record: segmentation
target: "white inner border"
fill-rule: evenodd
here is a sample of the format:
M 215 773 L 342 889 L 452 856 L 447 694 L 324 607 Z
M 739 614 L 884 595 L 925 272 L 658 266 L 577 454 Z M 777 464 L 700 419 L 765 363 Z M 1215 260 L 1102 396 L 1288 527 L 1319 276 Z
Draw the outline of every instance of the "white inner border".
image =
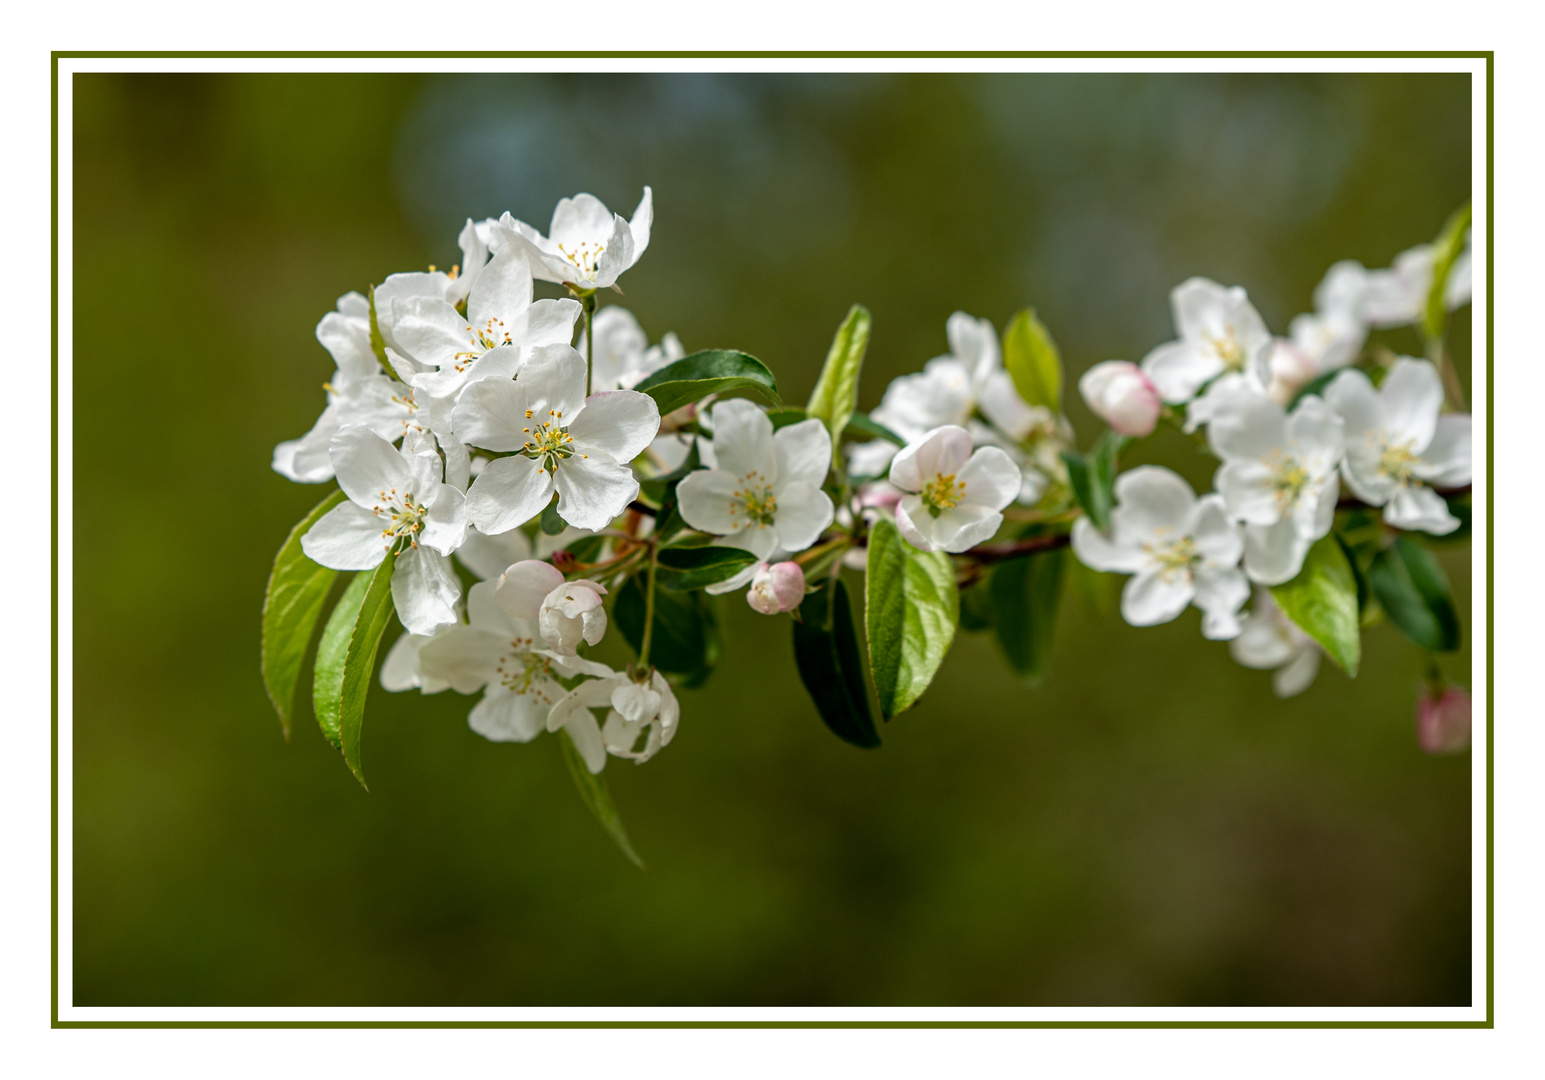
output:
M 72 665 L 73 567 L 72 351 L 73 301 L 72 75 L 78 72 L 139 71 L 204 72 L 546 72 L 575 70 L 629 72 L 945 72 L 1467 72 L 1472 76 L 1473 342 L 1474 478 L 1472 656 L 1471 690 L 1477 717 L 1487 717 L 1487 513 L 1491 487 L 1485 450 L 1489 438 L 1486 304 L 1489 300 L 1486 64 L 1484 59 L 1292 58 L 1242 59 L 969 59 L 965 58 L 845 59 L 523 59 L 61 58 L 58 65 L 58 524 L 59 546 L 58 591 L 58 1019 L 63 1022 L 126 1021 L 396 1021 L 572 1021 L 841 1022 L 1296 1021 L 1324 1022 L 1479 1021 L 1486 1020 L 1487 953 L 1486 834 L 1488 731 L 1484 722 L 1476 722 L 1472 747 L 1472 1005 L 1465 1008 L 813 1008 L 802 1007 L 430 1008 L 73 1007 L 73 844 Z

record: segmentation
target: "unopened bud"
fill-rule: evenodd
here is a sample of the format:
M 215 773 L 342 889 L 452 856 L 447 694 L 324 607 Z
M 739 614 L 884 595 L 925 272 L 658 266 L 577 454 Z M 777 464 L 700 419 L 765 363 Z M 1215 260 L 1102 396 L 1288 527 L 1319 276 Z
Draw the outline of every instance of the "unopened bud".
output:
M 1163 403 L 1153 384 L 1137 365 L 1123 361 L 1108 361 L 1096 365 L 1084 373 L 1079 382 L 1080 392 L 1089 408 L 1119 434 L 1131 437 L 1143 437 L 1154 431 Z
M 1425 692 L 1417 703 L 1416 714 L 1417 738 L 1421 749 L 1428 754 L 1452 754 L 1461 752 L 1469 747 L 1471 738 L 1471 699 L 1468 693 L 1460 687 L 1450 685 L 1440 693 Z
M 768 566 L 764 564 L 759 566 L 747 594 L 748 605 L 759 612 L 769 615 L 790 611 L 799 606 L 805 595 L 805 578 L 801 567 L 791 560 Z

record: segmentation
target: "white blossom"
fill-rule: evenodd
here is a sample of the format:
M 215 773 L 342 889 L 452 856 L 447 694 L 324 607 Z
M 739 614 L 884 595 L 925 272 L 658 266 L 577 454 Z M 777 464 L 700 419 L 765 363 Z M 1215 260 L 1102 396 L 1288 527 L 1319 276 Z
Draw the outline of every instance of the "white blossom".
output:
M 635 264 L 649 244 L 653 213 L 651 189 L 647 186 L 630 222 L 611 212 L 597 197 L 584 193 L 558 201 L 546 236 L 506 213 L 500 220 L 500 249 L 520 251 L 528 258 L 535 279 L 576 286 L 582 292 L 613 286 L 620 275 Z
M 1209 446 L 1223 462 L 1213 481 L 1231 519 L 1244 523 L 1244 569 L 1253 580 L 1269 585 L 1285 582 L 1297 575 L 1311 544 L 1330 532 L 1339 493 L 1337 470 L 1345 448 L 1342 418 L 1320 398 L 1311 394 L 1302 399 L 1290 418 L 1273 399 L 1248 389 L 1224 396 L 1217 404 L 1208 431 Z
M 591 662 L 586 662 L 585 672 L 601 676 L 581 683 L 554 705 L 546 720 L 549 732 L 565 728 L 591 773 L 601 773 L 608 754 L 632 759 L 642 765 L 673 739 L 680 718 L 679 705 L 667 680 L 652 667 L 647 674 L 621 673 Z M 608 709 L 604 727 L 598 724 L 592 709 Z M 642 749 L 636 748 L 641 735 L 645 738 Z
M 433 675 L 425 675 L 420 665 L 420 655 L 423 646 L 434 639 L 434 635 L 421 635 L 405 632 L 399 635 L 383 661 L 379 677 L 382 688 L 390 692 L 401 692 L 417 688 L 425 695 L 438 693 L 448 688 L 450 683 Z
M 948 425 L 932 430 L 897 453 L 889 468 L 889 482 L 908 494 L 896 504 L 896 526 L 907 541 L 923 551 L 962 552 L 992 536 L 1003 521 L 1002 509 L 1017 498 L 1021 486 L 1020 470 L 1001 448 L 988 445 L 972 451 L 971 435 L 959 426 Z
M 1294 696 L 1309 688 L 1319 669 L 1322 652 L 1318 644 L 1284 614 L 1267 589 L 1257 587 L 1250 612 L 1243 617 L 1241 633 L 1229 642 L 1230 653 L 1237 662 L 1251 668 L 1274 671 L 1272 681 L 1274 692 L 1279 699 Z
M 452 413 L 456 437 L 485 450 L 514 453 L 494 460 L 484 467 L 467 493 L 467 510 L 472 523 L 485 532 L 496 535 L 522 524 L 538 515 L 558 491 L 558 515 L 574 526 L 595 531 L 605 527 L 637 497 L 640 488 L 628 464 L 652 441 L 659 427 L 659 412 L 652 397 L 632 391 L 604 391 L 585 397 L 586 368 L 582 356 L 566 345 L 536 347 L 516 380 L 484 379 L 466 386 Z
M 551 345 L 568 345 L 581 312 L 578 302 L 570 298 L 534 300 L 531 270 L 522 253 L 506 249 L 490 261 L 469 291 L 465 318 L 449 301 L 429 296 L 395 301 L 395 332 L 399 351 L 413 361 L 418 371 L 408 380 L 434 398 L 453 398 L 468 382 L 487 377 L 509 378 L 517 373 L 534 348 Z
M 461 593 L 448 557 L 461 543 L 467 531 L 463 492 L 442 482 L 442 464 L 437 454 L 398 449 L 365 426 L 354 425 L 343 428 L 331 439 L 332 460 L 339 484 L 349 499 L 326 513 L 302 538 L 302 549 L 311 560 L 337 570 L 372 570 L 401 543 L 390 583 L 396 611 L 406 630 L 425 635 L 458 621 L 454 606 Z
M 1242 287 L 1226 288 L 1206 278 L 1192 277 L 1171 292 L 1173 316 L 1180 339 L 1153 349 L 1140 365 L 1166 402 L 1177 404 L 1190 402 L 1206 384 L 1226 373 L 1239 373 L 1253 379 L 1263 391 L 1269 379 L 1268 363 L 1272 337 Z
M 418 647 L 420 674 L 465 695 L 484 690 L 484 696 L 468 715 L 472 730 L 493 741 L 529 742 L 544 729 L 550 708 L 566 693 L 557 676 L 572 674 L 558 658 L 541 650 L 534 620 L 511 617 L 496 602 L 493 583 L 485 581 L 473 585 L 468 594 L 469 625 L 459 623 L 437 633 Z
M 1369 505 L 1384 507 L 1384 522 L 1401 529 L 1417 529 L 1440 535 L 1453 531 L 1460 524 L 1434 489 L 1462 487 L 1471 481 L 1471 417 L 1467 414 L 1440 414 L 1444 396 L 1440 376 L 1431 363 L 1402 356 L 1389 369 L 1377 391 L 1365 373 L 1354 369 L 1342 372 L 1325 390 L 1325 400 L 1344 418 L 1346 449 L 1341 472 L 1352 493 Z
M 721 536 L 722 545 L 747 549 L 764 561 L 778 548 L 790 554 L 808 548 L 834 520 L 833 502 L 821 489 L 830 467 L 831 447 L 830 435 L 820 420 L 811 418 L 775 431 L 766 413 L 750 402 L 734 399 L 715 403 L 712 412 L 714 467 L 692 471 L 676 488 L 681 516 L 693 528 Z
M 1198 499 L 1187 482 L 1170 470 L 1156 466 L 1138 466 L 1116 478 L 1109 534 L 1100 532 L 1087 517 L 1075 521 L 1071 542 L 1077 558 L 1093 569 L 1134 575 L 1123 589 L 1121 608 L 1124 619 L 1133 626 L 1151 626 L 1174 620 L 1189 603 L 1203 611 L 1203 634 L 1212 640 L 1230 639 L 1239 633 L 1238 611 L 1249 595 L 1249 584 L 1238 566 L 1245 544 L 1237 526 L 1229 522 L 1221 496 L 1211 494 Z
M 512 617 L 535 621 L 547 648 L 560 655 L 575 656 L 580 642 L 595 646 L 602 638 L 608 625 L 602 598 L 608 590 L 593 581 L 585 580 L 566 581 L 563 573 L 549 563 L 528 559 L 510 566 L 500 577 L 495 590 L 495 597 L 501 608 Z

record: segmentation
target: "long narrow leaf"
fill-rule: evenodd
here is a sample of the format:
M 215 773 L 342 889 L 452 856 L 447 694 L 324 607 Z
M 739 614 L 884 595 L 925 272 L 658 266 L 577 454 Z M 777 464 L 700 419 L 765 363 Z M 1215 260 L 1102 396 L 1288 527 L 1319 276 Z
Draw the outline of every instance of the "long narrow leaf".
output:
M 566 730 L 559 730 L 559 741 L 565 763 L 583 802 L 626 857 L 641 870 L 646 869 L 645 864 L 633 848 L 609 792 L 609 787 L 601 775 L 591 773 Z
M 295 691 L 305 653 L 336 571 L 316 564 L 306 557 L 301 546 L 301 539 L 320 518 L 345 498 L 343 491 L 335 490 L 310 511 L 292 530 L 278 552 L 268 581 L 262 613 L 261 664 L 266 689 L 278 713 L 286 741 L 290 735 Z
M 313 674 L 313 704 L 316 717 L 324 738 L 336 749 L 342 749 L 339 723 L 344 667 L 349 642 L 370 582 L 370 573 L 357 573 L 352 579 L 332 611 L 323 631 L 318 647 Z
M 366 786 L 362 771 L 361 748 L 363 714 L 380 639 L 394 611 L 390 584 L 396 558 L 390 555 L 368 576 L 369 583 L 350 637 L 345 658 L 339 706 L 339 732 L 346 763 L 362 786 Z
M 871 317 L 867 309 L 855 303 L 836 332 L 820 376 L 806 408 L 809 417 L 822 419 L 829 431 L 834 450 L 856 407 L 859 379 L 870 335 Z

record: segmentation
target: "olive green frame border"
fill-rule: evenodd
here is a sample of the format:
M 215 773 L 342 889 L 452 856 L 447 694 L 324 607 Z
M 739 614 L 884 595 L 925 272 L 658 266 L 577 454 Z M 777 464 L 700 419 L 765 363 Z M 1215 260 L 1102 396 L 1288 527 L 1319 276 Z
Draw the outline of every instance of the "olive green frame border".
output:
M 51 441 L 48 472 L 54 487 L 51 502 L 51 626 L 53 630 L 53 694 L 49 814 L 53 841 L 50 878 L 53 937 L 49 967 L 49 1027 L 1496 1027 L 1496 889 L 1492 848 L 1496 818 L 1494 775 L 1496 719 L 1496 646 L 1492 598 L 1496 595 L 1495 504 L 1486 498 L 1486 1020 L 568 1020 L 59 1020 L 59 60 L 111 59 L 532 60 L 569 59 L 681 59 L 685 60 L 796 59 L 879 60 L 897 59 L 1008 60 L 1190 60 L 1229 59 L 1486 60 L 1486 476 L 1492 476 L 1496 395 L 1492 284 L 1496 232 L 1494 138 L 1497 51 L 1481 53 L 1105 53 L 691 53 L 284 53 L 178 53 L 55 52 L 49 63 L 49 98 L 53 104 L 53 238 L 50 287 L 53 294 L 53 364 L 49 386 Z

